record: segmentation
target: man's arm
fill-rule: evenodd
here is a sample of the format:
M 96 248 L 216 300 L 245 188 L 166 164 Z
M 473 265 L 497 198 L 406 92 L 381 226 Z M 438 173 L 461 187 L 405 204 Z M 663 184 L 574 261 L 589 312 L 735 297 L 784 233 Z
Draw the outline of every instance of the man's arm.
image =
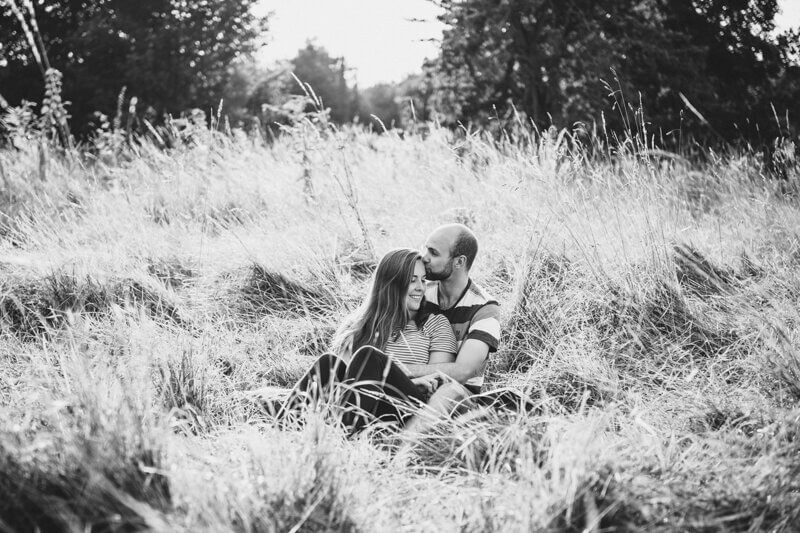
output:
M 480 374 L 483 370 L 490 348 L 488 344 L 476 339 L 467 339 L 463 343 L 454 362 L 434 362 L 433 354 L 429 364 L 410 365 L 406 366 L 412 378 L 420 377 L 439 372 L 443 373 L 462 384 L 471 378 Z
M 453 352 L 435 351 L 430 353 L 428 364 L 453 363 L 456 359 L 456 353 Z M 423 365 L 417 365 L 420 366 L 425 366 Z

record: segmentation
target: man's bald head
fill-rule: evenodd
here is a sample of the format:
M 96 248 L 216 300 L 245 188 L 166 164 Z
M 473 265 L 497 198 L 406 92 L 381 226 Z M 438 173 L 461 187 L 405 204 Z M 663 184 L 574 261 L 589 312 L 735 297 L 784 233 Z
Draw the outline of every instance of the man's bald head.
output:
M 450 256 L 454 258 L 463 255 L 466 259 L 466 266 L 467 270 L 471 269 L 473 263 L 477 255 L 478 249 L 478 244 L 477 239 L 472 231 L 467 226 L 457 223 L 453 223 L 440 226 L 431 234 L 431 239 L 443 240 L 449 243 L 449 248 Z

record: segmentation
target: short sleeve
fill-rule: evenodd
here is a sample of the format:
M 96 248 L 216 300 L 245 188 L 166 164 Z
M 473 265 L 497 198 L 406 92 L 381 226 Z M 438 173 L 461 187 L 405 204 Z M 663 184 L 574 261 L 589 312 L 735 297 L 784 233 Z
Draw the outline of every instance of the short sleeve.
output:
M 443 315 L 430 315 L 424 327 L 431 340 L 430 347 L 430 352 L 441 352 L 457 354 L 457 342 L 451 326 L 448 320 Z
M 489 346 L 489 353 L 494 352 L 498 349 L 501 330 L 499 315 L 500 308 L 496 303 L 489 303 L 480 308 L 474 315 L 471 321 L 465 340 L 474 339 L 483 342 Z

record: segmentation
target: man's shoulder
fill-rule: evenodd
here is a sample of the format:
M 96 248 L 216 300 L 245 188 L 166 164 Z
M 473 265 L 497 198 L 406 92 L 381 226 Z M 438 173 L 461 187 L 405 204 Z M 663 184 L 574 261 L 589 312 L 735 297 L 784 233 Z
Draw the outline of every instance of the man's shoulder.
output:
M 462 305 L 466 307 L 493 305 L 494 306 L 499 306 L 498 301 L 488 293 L 485 289 L 475 282 L 471 281 L 466 294 L 460 303 Z
M 483 288 L 471 281 L 470 284 L 459 302 L 451 309 L 447 313 L 447 318 L 454 324 L 471 324 L 476 321 L 488 318 L 499 318 L 499 305 Z

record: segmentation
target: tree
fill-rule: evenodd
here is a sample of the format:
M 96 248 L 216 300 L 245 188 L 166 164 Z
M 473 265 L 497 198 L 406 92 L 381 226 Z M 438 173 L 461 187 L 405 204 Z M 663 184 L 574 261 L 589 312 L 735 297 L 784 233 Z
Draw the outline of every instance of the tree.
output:
M 567 2 L 559 0 L 444 0 L 441 4 L 446 10 L 440 19 L 451 26 L 444 33 L 440 55 L 433 68 L 443 77 L 442 87 L 452 105 L 450 111 L 454 116 L 473 117 L 492 112 L 492 106 L 505 108 L 512 102 L 542 126 L 550 122 L 549 115 L 560 118 L 575 114 L 598 100 L 596 82 L 618 63 L 614 61 L 620 54 L 620 43 L 614 37 L 620 32 L 617 27 L 629 20 L 634 1 L 596 2 L 592 0 L 574 0 Z
M 357 92 L 348 86 L 346 78 L 347 69 L 343 58 L 331 57 L 325 48 L 308 42 L 304 48 L 298 51 L 297 56 L 291 60 L 292 68 L 295 75 L 301 82 L 311 87 L 315 95 L 321 100 L 323 107 L 330 108 L 330 119 L 339 124 L 351 121 L 357 113 Z M 292 81 L 287 89 L 289 93 L 300 95 L 305 94 L 305 89 Z
M 800 86 L 796 61 L 797 33 L 773 37 L 776 0 L 569 0 L 440 0 L 444 13 L 440 19 L 451 27 L 444 32 L 440 56 L 428 65 L 430 83 L 436 87 L 437 107 L 445 111 L 449 121 L 482 120 L 512 104 L 543 127 L 554 121 L 562 126 L 599 117 L 601 111 L 609 111 L 608 86 L 603 81 L 618 75 L 619 90 L 638 104 L 639 93 L 649 117 L 658 124 L 677 128 L 681 123 L 698 137 L 732 138 L 742 132 L 741 123 L 747 116 L 763 132 L 769 130 L 772 114 L 764 111 L 773 104 L 793 114 L 800 112 L 798 99 L 790 97 Z M 625 127 L 624 113 L 605 113 L 611 127 Z M 685 98 L 702 111 L 707 122 L 686 112 Z
M 398 93 L 398 88 L 395 84 L 380 83 L 372 86 L 361 92 L 359 102 L 360 120 L 366 124 L 371 124 L 375 123 L 375 117 L 381 121 L 386 128 L 400 127 L 402 123 L 401 112 L 400 106 L 398 100 L 400 97 Z
M 120 90 L 124 87 L 144 105 L 154 108 L 158 113 L 177 112 L 194 107 L 208 109 L 218 104 L 236 63 L 255 50 L 258 38 L 266 29 L 266 18 L 254 16 L 251 9 L 258 0 L 136 0 L 41 0 L 36 7 L 36 14 L 43 41 L 52 65 L 64 73 L 64 98 L 72 102 L 71 112 L 80 131 L 94 111 L 113 113 Z M 3 58 L 0 62 L 0 85 L 6 98 L 12 105 L 24 99 L 35 101 L 41 99 L 42 83 L 19 24 L 8 8 L 0 11 L 0 40 Z
M 776 112 L 798 116 L 800 109 L 800 67 L 791 53 L 800 43 L 797 32 L 787 32 L 775 37 L 775 18 L 778 11 L 777 0 L 697 0 L 690 2 L 683 0 L 662 0 L 659 6 L 663 16 L 663 26 L 692 44 L 697 51 L 695 73 L 704 80 L 703 84 L 684 84 L 684 93 L 694 106 L 702 112 L 717 135 L 729 140 L 742 136 L 754 142 L 770 140 L 781 133 L 775 118 Z M 673 92 L 680 89 L 679 85 L 665 81 L 664 86 L 670 86 Z

